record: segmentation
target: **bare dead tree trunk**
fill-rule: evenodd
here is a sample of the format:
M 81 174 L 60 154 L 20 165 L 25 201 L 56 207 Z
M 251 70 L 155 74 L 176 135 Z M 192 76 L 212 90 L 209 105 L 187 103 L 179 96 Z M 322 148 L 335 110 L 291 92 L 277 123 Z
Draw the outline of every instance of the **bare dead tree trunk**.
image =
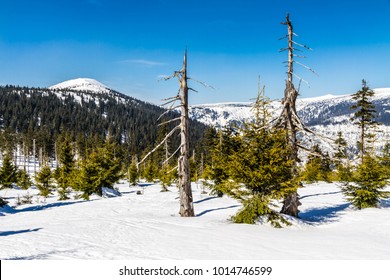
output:
M 293 166 L 292 175 L 296 176 L 298 172 L 297 168 L 298 158 L 297 128 L 294 118 L 297 116 L 296 109 L 296 101 L 298 94 L 293 83 L 293 68 L 294 56 L 293 33 L 294 35 L 292 24 L 289 18 L 289 15 L 286 16 L 286 22 L 281 23 L 287 25 L 288 29 L 288 49 L 288 69 L 287 74 L 286 87 L 284 93 L 282 117 L 283 121 L 283 125 L 286 131 L 287 131 L 288 143 L 291 149 L 291 158 L 294 162 Z M 281 213 L 283 213 L 291 216 L 298 217 L 298 207 L 301 203 L 299 201 L 299 197 L 296 191 L 289 194 L 285 197 L 282 208 Z
M 174 74 L 168 77 L 164 78 L 164 80 L 168 80 L 174 77 L 177 77 L 180 84 L 180 88 L 176 96 L 165 99 L 167 102 L 162 106 L 170 105 L 166 112 L 161 115 L 159 119 L 168 112 L 178 108 L 182 109 L 180 117 L 167 121 L 159 125 L 177 121 L 180 121 L 180 124 L 174 127 L 157 146 L 144 157 L 141 161 L 137 163 L 137 166 L 143 162 L 148 156 L 154 152 L 167 141 L 168 138 L 174 134 L 178 130 L 180 130 L 181 144 L 179 148 L 171 155 L 166 160 L 167 163 L 176 153 L 180 151 L 180 155 L 178 159 L 178 183 L 180 195 L 180 215 L 184 217 L 190 217 L 195 216 L 193 202 L 191 183 L 189 157 L 189 124 L 188 101 L 188 94 L 189 90 L 196 91 L 193 89 L 188 87 L 188 80 L 190 79 L 187 75 L 187 50 L 184 54 L 183 68 L 179 71 L 175 71 Z M 175 101 L 180 101 L 180 106 L 175 106 Z M 203 82 L 196 81 L 206 86 Z
M 195 216 L 194 212 L 193 203 L 192 191 L 191 186 L 190 167 L 189 162 L 189 126 L 188 103 L 187 66 L 187 52 L 185 52 L 184 57 L 181 81 L 180 85 L 181 87 L 181 116 L 180 120 L 181 122 L 180 126 L 181 142 L 180 156 L 178 160 L 178 173 L 179 179 L 180 201 L 180 215 L 184 217 L 190 217 Z

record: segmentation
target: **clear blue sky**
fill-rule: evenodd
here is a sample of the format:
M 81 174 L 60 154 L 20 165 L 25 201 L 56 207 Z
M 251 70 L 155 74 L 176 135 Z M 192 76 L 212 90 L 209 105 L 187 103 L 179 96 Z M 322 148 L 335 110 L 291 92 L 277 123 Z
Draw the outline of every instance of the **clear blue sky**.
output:
M 266 94 L 272 98 L 282 98 L 284 86 L 286 53 L 279 53 L 279 49 L 285 47 L 285 41 L 277 40 L 286 34 L 286 27 L 280 24 L 288 11 L 298 36 L 297 41 L 312 47 L 313 51 L 304 53 L 308 57 L 300 61 L 316 70 L 319 77 L 296 65 L 297 74 L 310 82 L 310 87 L 302 85 L 301 97 L 350 93 L 359 89 L 364 77 L 372 88 L 390 87 L 390 0 L 225 0 L 49 0 L 1 0 L 0 11 L 0 84 L 13 84 L 45 87 L 70 79 L 81 77 L 94 78 L 123 93 L 158 104 L 160 99 L 176 94 L 178 85 L 176 81 L 158 82 L 159 77 L 180 69 L 184 49 L 188 47 L 188 64 L 190 76 L 214 86 L 216 90 L 206 89 L 196 83 L 191 86 L 200 91 L 191 95 L 191 104 L 214 102 L 247 101 L 257 95 L 257 75 L 267 87 Z

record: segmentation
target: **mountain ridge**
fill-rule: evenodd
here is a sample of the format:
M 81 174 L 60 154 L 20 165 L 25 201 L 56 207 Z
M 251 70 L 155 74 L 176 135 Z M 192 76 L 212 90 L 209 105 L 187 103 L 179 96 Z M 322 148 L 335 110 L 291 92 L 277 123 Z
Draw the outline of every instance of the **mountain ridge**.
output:
M 354 111 L 350 109 L 355 102 L 352 98 L 352 94 L 344 95 L 328 95 L 316 97 L 304 98 L 298 98 L 296 106 L 297 112 L 304 124 L 320 134 L 336 139 L 338 131 L 341 131 L 346 139 L 349 147 L 352 152 L 356 152 L 356 142 L 358 141 L 359 129 L 350 120 L 353 115 Z M 225 103 L 203 104 L 190 106 L 189 110 L 190 116 L 205 124 L 212 126 L 218 129 L 228 126 L 239 126 L 246 122 L 252 122 L 254 118 L 252 107 L 253 102 L 227 102 Z M 390 131 L 390 88 L 374 88 L 375 96 L 371 99 L 376 108 L 378 115 L 376 120 L 383 124 L 378 126 L 377 133 L 377 138 L 375 142 L 376 149 L 380 150 L 389 139 Z M 276 118 L 282 109 L 281 100 L 270 102 L 269 108 L 273 118 Z M 331 145 L 323 144 L 325 150 L 332 151 Z M 303 141 L 311 141 L 308 139 L 303 139 Z
M 53 156 L 57 140 L 67 134 L 78 147 L 87 151 L 87 144 L 91 146 L 95 143 L 105 141 L 108 137 L 122 146 L 126 153 L 141 155 L 147 149 L 154 146 L 159 133 L 158 119 L 165 110 L 159 106 L 123 94 L 113 90 L 94 80 L 86 80 L 90 84 L 85 84 L 86 79 L 76 79 L 58 84 L 48 88 L 40 88 L 13 86 L 0 86 L 0 139 L 0 151 L 8 147 L 25 146 L 32 150 L 33 139 L 35 139 L 37 147 L 42 147 L 42 151 L 49 157 Z M 200 141 L 204 131 L 207 127 L 203 124 L 191 120 L 191 126 L 190 137 L 194 146 Z M 178 112 L 170 112 L 166 118 L 174 118 L 178 116 Z M 174 137 L 172 145 L 178 145 L 179 137 Z M 82 88 L 78 87 L 81 82 Z M 169 124 L 167 129 L 171 129 Z

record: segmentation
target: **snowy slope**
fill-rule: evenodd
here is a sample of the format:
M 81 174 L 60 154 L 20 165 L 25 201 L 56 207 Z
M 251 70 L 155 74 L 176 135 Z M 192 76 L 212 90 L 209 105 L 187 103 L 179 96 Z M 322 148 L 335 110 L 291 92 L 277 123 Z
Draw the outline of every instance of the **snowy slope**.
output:
M 120 93 L 108 87 L 102 83 L 94 79 L 86 78 L 78 78 L 71 80 L 65 81 L 55 85 L 49 87 L 48 89 L 57 94 L 59 98 L 63 99 L 71 97 L 75 100 L 80 103 L 85 102 L 95 102 L 98 106 L 100 101 L 108 102 L 108 97 L 113 98 L 119 103 L 137 103 L 134 99 L 130 97 Z
M 232 223 L 227 219 L 240 209 L 240 204 L 229 197 L 218 198 L 201 193 L 201 188 L 193 185 L 196 218 L 183 218 L 178 215 L 179 203 L 177 199 L 178 193 L 176 187 L 171 187 L 169 192 L 161 193 L 158 184 L 146 187 L 144 195 L 135 195 L 139 187 L 128 187 L 124 184 L 118 186 L 123 195 L 115 198 L 103 198 L 93 197 L 91 201 L 72 200 L 59 202 L 55 196 L 49 198 L 46 203 L 37 202 L 37 196 L 33 200 L 33 204 L 10 208 L 0 208 L 0 259 L 143 259 L 153 260 L 172 259 L 186 260 L 191 259 L 209 260 L 214 259 L 239 259 L 243 260 L 258 259 L 390 259 L 390 200 L 384 201 L 381 208 L 356 211 L 344 200 L 337 184 L 317 183 L 298 190 L 302 199 L 301 214 L 302 220 L 293 222 L 292 226 L 281 229 L 275 229 L 268 225 L 249 225 Z M 1 190 L 0 195 L 8 198 L 13 204 L 17 195 L 23 195 L 27 191 L 17 190 Z M 37 190 L 30 190 L 31 194 Z
M 297 111 L 303 122 L 308 126 L 320 133 L 334 139 L 340 130 L 343 134 L 352 150 L 356 145 L 358 138 L 358 128 L 350 123 L 350 119 L 354 113 L 349 108 L 355 103 L 352 99 L 351 95 L 343 95 L 341 96 L 331 95 L 311 98 L 302 98 L 297 100 Z M 191 106 L 190 110 L 190 114 L 192 118 L 209 125 L 219 128 L 229 125 L 236 124 L 240 125 L 243 122 L 253 121 L 252 103 L 233 103 L 208 104 Z M 390 88 L 373 89 L 376 94 L 372 100 L 376 107 L 379 116 L 377 120 L 382 123 L 378 128 L 376 143 L 376 147 L 382 147 L 387 140 L 388 142 L 390 135 Z M 276 117 L 281 113 L 281 101 L 273 101 L 270 106 L 273 116 Z M 330 150 L 330 147 L 325 148 Z
M 298 113 L 305 123 L 309 125 L 326 122 L 339 123 L 349 120 L 352 113 L 349 108 L 354 102 L 351 95 L 344 95 L 340 96 L 334 95 L 327 95 L 323 96 L 310 98 L 298 98 L 297 103 L 297 109 Z M 204 123 L 219 128 L 234 123 L 241 123 L 245 121 L 253 120 L 252 102 L 230 102 L 228 103 L 222 103 L 194 105 L 190 107 L 190 113 L 192 117 Z M 381 118 L 385 118 L 385 114 L 390 114 L 390 88 L 385 88 L 381 89 L 374 89 L 376 94 L 372 100 L 376 106 Z M 281 110 L 281 102 L 278 100 L 271 103 L 270 108 L 274 113 L 275 116 L 279 114 Z M 379 119 L 387 125 L 390 125 L 390 120 L 388 116 L 384 121 Z
M 59 83 L 48 88 L 53 90 L 60 89 L 65 89 L 79 91 L 87 91 L 97 93 L 108 93 L 112 90 L 111 89 L 96 80 L 88 78 L 79 78 L 71 80 L 70 80 Z

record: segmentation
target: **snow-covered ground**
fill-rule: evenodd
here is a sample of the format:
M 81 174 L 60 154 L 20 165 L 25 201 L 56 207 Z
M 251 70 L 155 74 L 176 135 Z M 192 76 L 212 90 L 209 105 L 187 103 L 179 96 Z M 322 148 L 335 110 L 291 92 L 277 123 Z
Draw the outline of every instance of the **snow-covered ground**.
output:
M 271 260 L 362 259 L 390 259 L 390 200 L 383 201 L 380 208 L 360 210 L 353 209 L 343 197 L 337 184 L 320 183 L 307 185 L 299 191 L 302 204 L 300 208 L 302 220 L 293 220 L 293 226 L 280 229 L 273 228 L 269 225 L 256 225 L 234 224 L 227 219 L 240 209 L 240 203 L 228 197 L 218 198 L 203 193 L 200 186 L 193 184 L 194 204 L 197 217 L 183 218 L 178 215 L 179 205 L 177 187 L 171 187 L 169 192 L 162 192 L 159 185 L 144 186 L 144 195 L 135 194 L 142 187 L 130 187 L 125 183 L 116 185 L 122 193 L 121 197 L 102 198 L 94 196 L 90 201 L 73 200 L 58 202 L 56 196 L 49 197 L 45 203 L 34 197 L 33 204 L 20 206 L 13 208 L 18 195 L 23 196 L 28 191 L 18 190 L 1 190 L 0 195 L 10 200 L 10 205 L 0 209 L 0 259 L 23 260 L 67 259 L 120 260 L 126 259 L 141 260 L 211 260 L 245 260 L 266 259 Z M 37 194 L 36 190 L 29 189 L 29 194 Z

